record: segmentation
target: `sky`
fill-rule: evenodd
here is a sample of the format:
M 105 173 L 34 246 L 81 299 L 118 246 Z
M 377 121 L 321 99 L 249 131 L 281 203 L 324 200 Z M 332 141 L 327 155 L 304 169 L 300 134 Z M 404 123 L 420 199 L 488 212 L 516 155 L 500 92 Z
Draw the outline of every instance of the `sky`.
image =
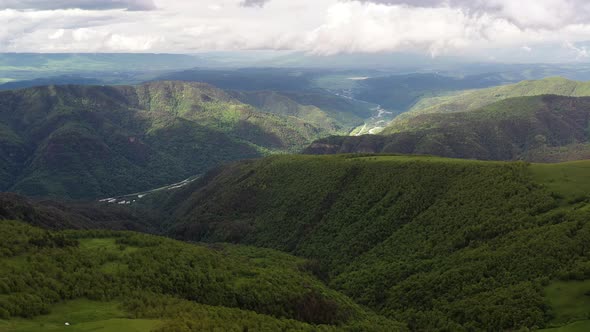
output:
M 590 1 L 584 0 L 223 0 L 0 0 L 0 52 L 117 52 L 192 53 L 208 51 L 267 50 L 290 50 L 316 55 L 331 55 L 345 53 L 381 53 L 404 52 L 424 54 L 432 57 L 449 56 L 469 56 L 488 60 L 549 61 L 588 61 L 590 56 Z

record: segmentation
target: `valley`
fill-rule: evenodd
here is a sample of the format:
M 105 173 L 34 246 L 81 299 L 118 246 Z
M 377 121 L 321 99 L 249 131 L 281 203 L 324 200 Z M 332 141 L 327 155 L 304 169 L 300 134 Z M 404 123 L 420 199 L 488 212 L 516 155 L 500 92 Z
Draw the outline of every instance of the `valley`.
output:
M 240 102 L 229 93 L 209 85 L 199 83 L 162 81 L 133 86 L 48 86 L 0 92 L 0 189 L 34 196 L 57 197 L 76 199 L 94 199 L 140 192 L 179 181 L 200 174 L 217 165 L 234 160 L 259 157 L 279 153 L 297 152 L 316 139 L 338 133 L 347 133 L 363 120 L 357 113 L 370 112 L 359 105 L 331 96 L 299 95 L 292 98 L 317 100 L 321 107 L 301 105 L 288 97 L 279 100 L 287 105 L 283 111 L 272 101 L 272 112 L 251 100 L 256 106 Z
M 128 205 L 133 204 L 145 197 L 162 192 L 176 190 L 188 185 L 198 179 L 201 176 L 193 176 L 180 182 L 149 190 L 141 192 L 114 197 L 105 198 L 98 200 L 101 203 L 115 204 L 124 205 Z

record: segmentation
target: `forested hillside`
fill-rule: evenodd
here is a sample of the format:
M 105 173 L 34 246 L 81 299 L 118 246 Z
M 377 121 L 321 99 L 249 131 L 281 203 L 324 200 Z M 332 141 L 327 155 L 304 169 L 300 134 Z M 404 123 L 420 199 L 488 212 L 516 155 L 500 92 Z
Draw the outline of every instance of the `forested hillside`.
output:
M 405 322 L 414 330 L 514 330 L 564 324 L 573 319 L 587 319 L 567 312 L 561 317 L 561 309 L 546 292 L 557 282 L 565 283 L 567 289 L 572 281 L 590 279 L 590 263 L 587 246 L 590 241 L 588 163 L 545 165 L 457 160 L 427 157 L 350 155 L 317 157 L 305 156 L 274 157 L 258 161 L 242 162 L 219 170 L 165 199 L 158 200 L 176 223 L 169 232 L 180 239 L 215 242 L 226 241 L 278 249 L 315 260 L 313 271 L 331 286 L 384 315 Z
M 412 73 L 414 74 L 384 76 L 368 78 L 363 80 L 359 80 L 353 90 L 355 98 L 379 104 L 383 107 L 397 114 L 403 113 L 407 111 L 422 100 L 432 98 L 443 95 L 451 94 L 468 89 L 472 89 L 485 88 L 502 84 L 507 79 L 498 74 L 488 74 L 474 75 L 463 77 L 452 77 L 435 74 L 426 74 Z
M 318 154 L 347 153 L 354 152 L 373 153 L 377 152 L 426 154 L 450 157 L 489 160 L 523 160 L 543 162 L 553 162 L 585 159 L 590 157 L 590 148 L 587 128 L 590 124 L 590 97 L 578 98 L 546 95 L 542 96 L 514 98 L 492 104 L 475 111 L 425 114 L 407 118 L 402 125 L 398 122 L 395 133 L 387 135 L 355 137 L 332 137 L 316 141 L 306 149 L 307 153 Z
M 277 152 L 296 152 L 316 139 L 336 132 L 333 127 L 325 127 L 298 117 L 267 113 L 240 102 L 223 91 L 206 84 L 173 82 L 154 82 L 136 86 L 51 86 L 0 92 L 0 190 L 17 192 L 35 196 L 55 196 L 69 198 L 93 198 L 130 193 L 180 181 L 226 161 L 257 157 Z
M 0 221 L 0 331 L 24 331 L 57 330 L 67 322 L 72 330 L 88 331 L 102 328 L 106 331 L 156 330 L 161 331 L 270 331 L 285 330 L 308 331 L 404 331 L 403 325 L 376 315 L 364 309 L 345 296 L 328 288 L 310 273 L 305 260 L 271 250 L 225 245 L 208 246 L 188 244 L 168 239 L 135 233 L 107 231 L 75 231 L 49 232 L 17 221 Z
M 302 119 L 322 128 L 328 128 L 343 135 L 347 135 L 356 127 L 364 123 L 364 120 L 370 118 L 374 113 L 372 104 L 364 103 L 347 99 L 326 93 L 308 92 L 243 91 L 232 91 L 231 95 L 242 102 L 256 107 L 266 112 L 295 117 Z
M 383 130 L 382 134 L 389 134 L 401 131 L 404 131 L 406 124 L 414 117 L 424 114 L 474 111 L 491 104 L 507 99 L 519 97 L 546 95 L 554 95 L 576 97 L 583 97 L 590 96 L 590 82 L 584 82 L 574 81 L 559 77 L 552 77 L 538 80 L 523 81 L 519 83 L 477 90 L 470 90 L 453 94 L 446 96 L 438 96 L 420 99 L 408 112 L 401 115 L 392 122 L 389 127 Z

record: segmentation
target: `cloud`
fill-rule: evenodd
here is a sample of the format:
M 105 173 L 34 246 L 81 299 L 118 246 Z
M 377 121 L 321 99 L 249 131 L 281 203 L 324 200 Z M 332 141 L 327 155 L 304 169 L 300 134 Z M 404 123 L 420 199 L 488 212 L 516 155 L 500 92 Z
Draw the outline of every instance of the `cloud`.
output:
M 554 27 L 587 22 L 590 20 L 590 5 L 587 0 L 473 0 L 362 0 L 358 0 L 362 2 L 389 5 L 401 5 L 413 7 L 449 7 L 462 9 L 474 14 L 489 14 L 509 20 L 514 23 L 523 28 L 534 27 Z
M 590 53 L 586 46 L 579 46 L 579 47 L 570 42 L 564 42 L 564 47 L 574 52 L 576 56 L 576 59 L 582 59 L 590 57 Z
M 49 0 L 0 0 L 0 9 L 33 10 L 46 10 L 69 9 L 99 10 L 120 9 L 125 9 L 135 11 L 155 10 L 156 8 L 152 0 Z
M 239 4 L 244 7 L 265 7 L 263 6 L 271 0 L 244 0 Z
M 583 54 L 582 42 L 590 40 L 590 5 L 581 0 L 445 0 L 371 0 L 210 0 L 96 1 L 84 0 L 55 2 L 24 0 L 8 2 L 0 0 L 0 6 L 17 8 L 0 10 L 0 51 L 81 52 L 119 51 L 144 52 L 191 52 L 217 50 L 294 50 L 313 54 L 415 52 L 432 56 L 449 55 L 466 55 L 487 59 L 491 57 L 506 59 L 512 54 L 521 58 L 534 57 L 537 63 L 546 50 L 560 49 L 566 59 L 573 58 L 571 45 Z M 158 10 L 137 11 L 142 8 Z

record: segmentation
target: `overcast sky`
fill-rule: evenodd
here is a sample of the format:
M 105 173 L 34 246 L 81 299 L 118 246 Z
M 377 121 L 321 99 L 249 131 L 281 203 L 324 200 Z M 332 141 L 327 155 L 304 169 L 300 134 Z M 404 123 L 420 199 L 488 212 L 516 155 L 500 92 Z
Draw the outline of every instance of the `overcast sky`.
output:
M 590 54 L 582 42 L 590 41 L 590 0 L 363 0 L 175 0 L 0 0 L 0 52 L 155 52 L 188 53 L 212 50 L 247 50 L 251 49 L 294 50 L 323 55 L 360 52 L 417 52 L 431 56 L 450 55 L 466 55 L 492 59 L 498 56 L 537 60 L 550 50 L 570 60 L 585 61 Z

